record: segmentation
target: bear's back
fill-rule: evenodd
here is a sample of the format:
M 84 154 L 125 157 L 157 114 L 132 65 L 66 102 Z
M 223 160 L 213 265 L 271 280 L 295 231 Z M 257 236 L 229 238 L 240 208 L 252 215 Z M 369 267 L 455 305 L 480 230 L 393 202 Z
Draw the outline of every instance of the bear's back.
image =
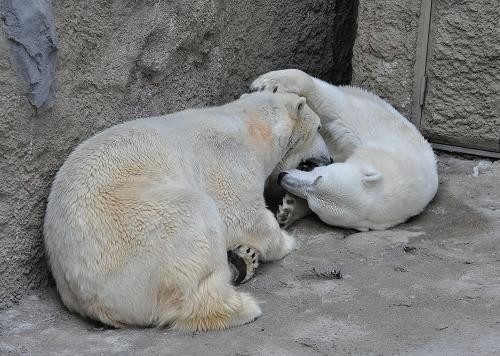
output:
M 413 148 L 419 151 L 428 151 L 430 146 L 415 126 L 386 101 L 376 95 L 361 88 L 348 86 L 338 87 L 345 96 L 346 101 L 345 105 L 346 109 L 342 116 L 342 121 L 353 130 L 363 144 L 375 146 L 401 152 L 401 147 L 404 151 Z M 394 148 L 390 147 L 394 144 Z

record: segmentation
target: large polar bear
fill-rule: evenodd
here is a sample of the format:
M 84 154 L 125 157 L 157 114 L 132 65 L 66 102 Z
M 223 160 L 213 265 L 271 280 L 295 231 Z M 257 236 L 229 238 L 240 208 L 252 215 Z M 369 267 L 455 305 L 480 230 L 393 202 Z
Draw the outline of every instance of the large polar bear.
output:
M 362 89 L 349 86 L 332 86 L 299 70 L 289 69 L 264 74 L 252 83 L 251 90 L 294 93 L 307 98 L 308 105 L 319 115 L 322 123 L 322 135 L 336 163 L 308 171 L 293 170 L 282 173 L 280 183 L 288 192 L 307 200 L 308 204 L 290 196 L 285 197 L 277 216 L 279 221 L 286 226 L 313 210 L 325 223 L 365 231 L 371 229 L 379 230 L 394 226 L 421 212 L 437 193 L 438 181 L 435 157 L 431 147 L 414 126 L 384 100 Z
M 116 327 L 131 325 L 152 326 L 170 324 L 178 329 L 199 330 L 222 329 L 250 322 L 262 314 L 259 306 L 249 294 L 236 291 L 231 284 L 226 249 L 241 244 L 254 248 L 264 262 L 281 259 L 295 247 L 295 240 L 281 229 L 271 212 L 266 209 L 263 194 L 265 180 L 280 162 L 297 161 L 296 153 L 307 151 L 320 136 L 319 119 L 305 103 L 305 99 L 293 94 L 254 93 L 221 107 L 185 111 L 165 116 L 140 119 L 112 127 L 89 139 L 75 149 L 56 175 L 49 197 L 44 224 L 44 239 L 51 269 L 64 304 L 71 310 Z

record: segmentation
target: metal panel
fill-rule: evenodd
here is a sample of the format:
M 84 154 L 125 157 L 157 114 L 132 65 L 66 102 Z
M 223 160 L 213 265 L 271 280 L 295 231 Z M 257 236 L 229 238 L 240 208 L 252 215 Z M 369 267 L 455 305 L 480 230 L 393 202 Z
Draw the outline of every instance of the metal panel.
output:
M 467 154 L 473 155 L 482 156 L 498 159 L 500 159 L 500 153 L 482 150 L 474 149 L 463 147 L 443 144 L 435 143 L 431 143 L 432 147 L 437 150 Z

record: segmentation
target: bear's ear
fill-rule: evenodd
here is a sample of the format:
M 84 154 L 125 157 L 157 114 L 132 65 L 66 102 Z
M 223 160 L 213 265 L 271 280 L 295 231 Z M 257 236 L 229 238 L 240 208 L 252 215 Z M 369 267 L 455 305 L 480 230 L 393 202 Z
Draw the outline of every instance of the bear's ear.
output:
M 362 180 L 363 184 L 368 185 L 370 186 L 374 184 L 382 178 L 382 174 L 377 170 L 372 167 L 366 167 L 363 171 L 363 175 Z
M 300 114 L 306 103 L 306 98 L 302 97 L 300 97 L 295 103 L 294 109 L 295 107 L 295 112 L 297 115 L 297 117 L 301 117 Z

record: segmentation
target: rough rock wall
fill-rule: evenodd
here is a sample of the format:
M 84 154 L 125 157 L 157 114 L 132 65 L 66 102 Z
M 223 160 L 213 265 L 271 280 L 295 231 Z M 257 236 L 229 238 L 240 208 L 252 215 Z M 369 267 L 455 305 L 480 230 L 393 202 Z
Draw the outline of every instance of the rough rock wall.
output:
M 500 72 L 497 67 L 500 60 L 500 28 L 498 24 L 500 9 L 498 0 L 474 1 L 433 0 L 430 34 L 426 65 L 427 87 L 421 121 L 412 110 L 413 102 L 417 96 L 414 92 L 414 82 L 421 79 L 416 77 L 417 42 L 421 1 L 401 0 L 382 0 L 376 1 L 360 0 L 358 19 L 358 28 L 353 53 L 353 83 L 371 90 L 386 99 L 407 117 L 420 122 L 423 134 L 434 142 L 448 143 L 453 145 L 499 151 L 500 111 Z
M 427 75 L 428 79 L 427 92 L 422 121 L 423 133 L 435 141 L 489 150 L 499 150 L 500 114 L 500 4 L 498 0 L 473 1 L 469 0 L 459 2 L 451 0 L 437 0 L 432 13 L 431 39 L 427 65 Z
M 354 47 L 352 84 L 361 86 L 370 90 L 389 101 L 397 109 L 407 117 L 410 117 L 412 104 L 414 68 L 415 63 L 420 5 L 420 1 L 408 0 L 380 0 L 376 1 L 360 0 L 358 12 L 358 28 Z
M 8 41 L 7 0 L 2 8 L 3 32 L 0 39 L 0 309 L 17 301 L 27 289 L 46 283 L 48 274 L 44 259 L 41 230 L 46 199 L 53 176 L 73 147 L 98 131 L 131 118 L 169 113 L 180 109 L 227 102 L 239 96 L 256 76 L 269 70 L 290 67 L 300 68 L 324 79 L 339 82 L 349 82 L 349 54 L 352 46 L 342 33 L 344 26 L 354 26 L 350 0 L 327 1 L 307 0 L 298 2 L 250 0 L 236 2 L 211 0 L 150 1 L 114 0 L 59 0 L 52 3 L 58 36 L 56 91 L 52 109 L 39 113 L 30 103 L 30 86 L 25 83 L 17 65 L 12 41 Z

